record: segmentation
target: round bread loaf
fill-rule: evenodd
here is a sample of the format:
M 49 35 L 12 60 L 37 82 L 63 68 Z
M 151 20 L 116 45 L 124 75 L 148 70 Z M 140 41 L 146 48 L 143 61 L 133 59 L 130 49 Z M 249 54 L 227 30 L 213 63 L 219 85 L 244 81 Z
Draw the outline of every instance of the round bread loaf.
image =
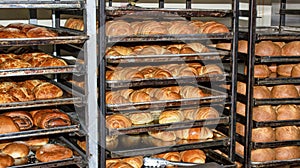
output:
M 277 73 L 277 65 L 276 64 L 272 64 L 268 66 L 268 67 L 272 73 Z
M 280 105 L 276 107 L 277 119 L 278 120 L 299 120 L 300 118 L 300 108 L 296 105 L 290 104 L 292 105 Z
M 287 84 L 289 85 L 279 85 L 273 86 L 272 91 L 271 89 L 272 97 L 275 98 L 298 98 L 299 96 L 299 95 L 298 91 L 294 85 Z
M 256 149 L 251 151 L 251 160 L 254 162 L 262 162 L 271 161 L 276 159 L 276 154 L 274 150 L 270 148 L 263 148 L 261 149 Z
M 287 146 L 283 147 L 279 147 L 274 149 L 276 153 L 276 160 L 282 160 L 299 159 L 300 157 L 300 147 L 298 146 Z
M 282 47 L 282 55 L 285 56 L 300 56 L 300 41 L 292 41 L 294 42 L 290 42 L 286 44 Z
M 15 123 L 14 123 L 13 119 L 7 116 L 1 115 L 0 116 L 0 134 L 8 133 L 13 132 L 19 132 L 20 130 L 17 124 Z
M 297 65 L 293 66 L 291 73 L 291 76 L 294 77 L 300 77 L 300 64 L 295 64 Z
M 9 155 L 2 153 L 0 153 L 0 168 L 4 168 L 6 167 L 13 166 L 14 164 L 14 158 Z
M 254 77 L 257 78 L 266 78 L 270 76 L 271 72 L 268 66 L 266 65 L 261 64 L 259 65 L 254 65 Z M 244 68 L 244 73 L 247 74 L 247 67 Z
M 295 65 L 296 64 L 280 64 L 282 65 L 278 65 L 277 69 L 277 73 L 281 76 L 286 77 L 291 77 L 292 70 Z
M 42 162 L 47 162 L 59 160 L 70 158 L 74 155 L 73 154 L 72 150 L 66 147 L 56 144 L 47 144 L 43 146 L 36 151 L 36 156 L 37 160 L 41 161 Z
M 20 158 L 28 156 L 28 155 L 30 151 L 30 150 L 26 143 L 16 142 L 12 143 L 11 143 L 7 145 L 2 149 L 2 153 L 7 154 L 13 157 L 14 158 Z
M 257 142 L 271 142 L 275 141 L 275 134 L 274 130 L 270 127 L 263 127 L 259 128 L 256 128 L 252 129 L 252 141 Z M 237 122 L 236 125 L 236 132 L 241 135 L 244 136 L 245 132 L 245 128 L 243 124 Z
M 281 54 L 281 48 L 276 44 L 275 44 L 271 41 L 262 41 L 258 43 L 255 46 L 255 54 L 259 56 L 280 56 Z
M 275 121 L 277 116 L 276 117 L 276 113 L 275 111 L 271 105 L 265 105 L 261 106 L 253 107 L 253 120 L 258 121 Z
M 269 89 L 265 86 L 254 86 L 253 95 L 254 98 L 259 99 L 267 99 L 271 98 L 271 93 Z
M 283 127 L 276 127 L 275 131 L 276 133 L 276 140 L 279 141 L 284 141 L 295 140 L 299 140 L 300 138 L 300 131 L 298 127 L 294 126 L 285 126 Z

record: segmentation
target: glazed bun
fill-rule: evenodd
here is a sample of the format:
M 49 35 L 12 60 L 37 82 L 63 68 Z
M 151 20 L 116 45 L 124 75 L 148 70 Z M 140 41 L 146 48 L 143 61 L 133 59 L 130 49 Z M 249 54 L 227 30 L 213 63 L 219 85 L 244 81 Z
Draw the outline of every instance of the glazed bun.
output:
M 300 118 L 300 108 L 296 105 L 290 104 L 292 105 L 280 105 L 276 107 L 277 119 L 278 120 L 299 120 Z
M 281 54 L 281 48 L 276 44 L 275 44 L 271 41 L 262 41 L 258 43 L 255 46 L 255 54 L 259 56 L 280 56 Z
M 300 41 L 292 41 L 294 42 L 290 42 L 286 44 L 282 47 L 282 55 L 285 56 L 300 56 Z
M 299 94 L 297 88 L 293 85 L 276 85 L 275 87 L 274 85 L 271 91 L 273 99 L 274 98 L 298 98 L 299 96 Z
M 30 151 L 29 147 L 24 143 L 20 142 L 13 142 L 15 143 L 11 143 L 7 145 L 2 149 L 2 153 L 7 154 L 13 157 L 14 158 L 22 158 L 28 156 L 28 155 Z
M 202 150 L 198 149 L 191 149 L 193 150 L 188 150 L 180 152 L 181 158 L 183 162 L 198 163 L 205 163 L 206 157 L 206 155 Z
M 36 156 L 37 160 L 41 161 L 42 162 L 47 162 L 59 160 L 70 158 L 73 156 L 73 151 L 70 149 L 66 147 L 56 144 L 47 144 L 43 146 L 36 151 Z
M 298 127 L 294 126 L 285 126 L 283 127 L 276 127 L 275 131 L 276 133 L 276 140 L 279 141 L 284 141 L 295 140 L 299 140 L 300 138 L 300 131 Z
M 7 168 L 5 167 L 13 166 L 14 164 L 14 158 L 9 155 L 2 153 L 0 153 L 0 168 Z
M 170 152 L 158 154 L 154 155 L 155 158 L 160 158 L 170 161 L 180 162 L 181 161 L 181 157 L 179 152 L 175 151 L 174 152 Z
M 274 149 L 276 154 L 276 160 L 282 160 L 299 159 L 300 157 L 300 147 L 298 146 L 287 146 L 283 147 L 279 147 Z

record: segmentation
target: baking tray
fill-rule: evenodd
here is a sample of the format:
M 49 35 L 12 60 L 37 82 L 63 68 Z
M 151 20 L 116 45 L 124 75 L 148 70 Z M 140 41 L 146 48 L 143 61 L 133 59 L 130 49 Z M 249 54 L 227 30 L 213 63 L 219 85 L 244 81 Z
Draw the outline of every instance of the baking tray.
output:
M 230 10 L 217 10 L 197 9 L 193 9 L 163 8 L 152 8 L 132 7 L 106 7 L 106 15 L 109 16 L 119 17 L 124 15 L 128 16 L 129 15 L 142 15 L 149 16 L 149 15 L 154 17 L 157 16 L 179 17 L 231 17 L 232 15 L 232 11 Z
M 296 165 L 300 165 L 300 157 L 299 159 L 283 160 L 277 160 L 262 162 L 251 162 L 251 167 L 256 168 L 273 167 L 271 168 L 278 167 L 282 167 L 290 165 L 291 166 Z M 243 163 L 244 158 L 243 157 L 243 156 L 236 154 L 236 160 L 241 163 Z
M 51 27 L 47 27 L 38 25 L 35 25 L 39 27 L 44 27 L 48 29 L 58 33 L 58 36 L 56 37 L 49 37 L 29 38 L 0 38 L 0 46 L 15 46 L 34 45 L 42 45 L 61 44 L 69 44 L 84 43 L 88 38 L 89 37 L 82 32 L 68 29 L 62 28 L 56 29 Z
M 169 35 L 171 34 L 163 35 L 142 35 L 122 36 L 109 36 L 107 37 L 108 41 L 108 43 L 127 42 L 149 42 L 154 41 L 152 42 L 165 41 L 181 41 L 179 42 L 186 41 L 184 42 L 193 41 L 199 41 L 199 39 L 203 40 L 222 39 L 227 39 L 225 40 L 232 39 L 233 37 L 233 33 L 231 32 L 227 33 L 223 33 L 203 34 L 179 34 Z
M 115 135 L 132 134 L 144 132 L 159 130 L 166 130 L 164 131 L 173 130 L 187 128 L 195 127 L 210 126 L 215 126 L 219 124 L 228 124 L 230 119 L 229 118 L 228 116 L 219 116 L 221 117 L 210 119 L 199 120 L 195 120 L 180 122 L 171 123 L 163 124 L 159 124 L 156 120 L 156 122 L 152 124 L 138 125 L 133 125 L 132 127 L 128 128 L 112 129 L 108 129 L 108 135 Z
M 80 0 L 72 1 L 66 1 L 62 0 L 58 1 L 48 0 L 29 0 L 31 1 L 25 0 L 17 0 L 19 1 L 13 0 L 1 0 L 0 3 L 0 8 L 27 8 L 25 9 L 40 8 L 50 9 L 59 8 L 75 8 L 79 9 L 84 7 L 84 1 Z
M 129 135 L 120 135 L 118 138 L 118 142 L 117 146 L 113 149 L 107 149 L 108 154 L 111 158 L 122 157 L 128 157 L 140 155 L 150 155 L 158 153 L 168 152 L 173 151 L 177 151 L 193 149 L 198 148 L 205 148 L 217 146 L 227 146 L 229 141 L 229 138 L 221 134 L 215 132 L 214 135 L 216 136 L 212 139 L 204 140 L 180 140 L 167 142 L 161 141 L 163 140 L 156 139 L 147 134 Z M 126 138 L 136 138 L 136 142 L 129 144 L 129 140 Z M 139 137 L 134 137 L 137 136 Z
M 191 83 L 208 82 L 219 81 L 217 82 L 224 81 L 225 81 L 227 76 L 229 76 L 228 72 L 223 74 L 209 75 L 194 76 L 186 77 L 175 77 L 159 79 L 160 78 L 154 79 L 146 79 L 126 80 L 106 80 L 106 87 L 109 88 L 114 88 L 131 87 L 150 86 L 155 86 L 162 85 L 160 86 L 167 85 L 171 85 L 180 84 Z
M 203 53 L 187 54 L 173 54 L 153 55 L 137 55 L 117 56 L 112 56 L 106 55 L 105 57 L 107 62 L 110 63 L 134 63 L 153 62 L 177 62 L 201 60 L 203 61 L 210 60 L 222 60 L 225 56 L 229 54 L 229 51 L 214 50 L 214 51 L 207 52 Z
M 270 27 L 257 27 L 256 30 L 256 40 L 276 40 L 274 41 L 283 40 L 299 40 L 300 38 L 300 29 L 299 27 L 285 26 L 280 26 L 282 27 L 276 26 L 272 26 Z M 240 28 L 240 31 L 242 32 L 239 33 L 241 38 L 244 39 L 248 39 L 248 29 L 246 28 Z
M 108 110 L 115 111 L 131 110 L 152 109 L 163 109 L 169 107 L 189 106 L 202 104 L 207 103 L 220 102 L 225 101 L 228 95 L 225 93 L 209 88 L 201 86 L 197 86 L 205 93 L 207 93 L 211 95 L 209 96 L 198 98 L 181 99 L 173 100 L 164 100 L 148 102 L 134 103 L 114 104 L 108 104 L 106 105 L 108 109 Z
M 83 103 L 83 95 L 57 82 L 47 80 L 50 82 L 61 88 L 63 91 L 64 92 L 62 97 L 53 99 L 37 100 L 21 102 L 17 102 L 5 103 L 0 104 L 0 110 L 16 109 L 27 108 L 37 107 L 54 106 L 60 105 L 75 104 L 79 104 Z

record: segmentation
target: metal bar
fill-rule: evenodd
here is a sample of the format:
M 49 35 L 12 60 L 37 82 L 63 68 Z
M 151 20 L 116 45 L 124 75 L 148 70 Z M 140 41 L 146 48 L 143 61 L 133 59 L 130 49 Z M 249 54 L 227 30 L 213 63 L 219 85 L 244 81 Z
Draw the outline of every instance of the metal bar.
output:
M 159 0 L 159 8 L 164 8 L 164 0 Z
M 251 162 L 252 136 L 252 129 L 253 125 L 252 118 L 253 120 L 252 111 L 254 102 L 253 101 L 253 96 L 254 74 L 254 60 L 255 52 L 256 34 L 257 4 L 256 0 L 250 0 L 249 8 L 249 12 L 248 33 L 248 60 L 246 61 L 247 65 L 247 71 L 248 77 L 247 75 L 246 90 L 246 95 L 247 99 L 246 106 L 246 115 L 245 136 L 244 157 L 244 163 L 245 167 L 249 167 L 251 166 Z
M 285 10 L 286 8 L 286 0 L 281 0 L 280 5 L 280 13 L 279 24 L 281 25 L 279 25 L 281 29 L 281 26 L 285 26 L 286 20 L 286 14 L 282 12 L 281 11 L 281 10 Z

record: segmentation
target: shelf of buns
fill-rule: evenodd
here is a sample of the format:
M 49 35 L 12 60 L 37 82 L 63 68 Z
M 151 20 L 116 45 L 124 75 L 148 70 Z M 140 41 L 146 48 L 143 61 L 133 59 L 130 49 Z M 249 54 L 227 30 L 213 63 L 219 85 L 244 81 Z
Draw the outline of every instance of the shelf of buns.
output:
M 126 7 L 105 7 L 106 13 L 107 16 L 119 17 L 125 15 L 138 15 L 156 17 L 154 16 L 160 17 L 158 16 L 180 17 L 178 16 L 185 17 L 227 17 L 232 16 L 232 11 L 230 10 L 217 10 L 197 9 L 188 9 L 168 8 L 156 8 Z
M 151 136 L 146 133 L 145 134 L 121 135 L 114 139 L 106 142 L 107 150 L 108 154 L 113 158 L 120 157 L 120 156 L 124 157 L 128 157 L 136 155 L 144 155 L 142 156 L 150 155 L 156 153 L 185 150 L 199 148 L 205 148 L 219 146 L 226 146 L 229 141 L 229 138 L 215 131 L 212 138 L 200 140 L 186 140 L 178 139 L 171 141 L 165 141 L 155 138 Z
M 13 0 L 4 0 L 0 2 L 0 8 L 4 8 L 3 9 L 7 8 L 11 8 L 19 9 L 17 8 L 33 9 L 37 8 L 44 9 L 68 9 L 75 8 L 80 9 L 84 7 L 84 2 L 80 0 L 74 1 L 63 1 L 65 0 L 59 1 L 55 1 L 43 0 L 33 1 L 17 0 L 19 1 Z
M 107 92 L 106 97 L 107 104 L 106 106 L 109 111 L 124 111 L 128 110 L 157 109 L 163 109 L 173 107 L 197 106 L 200 104 L 204 104 L 218 102 L 224 102 L 228 95 L 226 93 L 202 86 L 172 86 L 174 87 L 152 88 L 146 88 L 133 90 L 127 89 L 123 89 L 115 91 L 111 91 Z M 164 90 L 168 90 L 171 89 L 175 89 L 169 96 L 173 96 L 168 98 L 163 96 L 155 97 L 155 95 L 150 96 L 147 92 L 151 90 L 156 92 L 157 96 L 160 92 L 164 95 Z M 183 96 L 176 92 L 176 90 L 179 88 L 186 90 L 190 89 L 195 90 L 190 94 L 199 94 L 191 97 L 187 96 Z M 134 101 L 135 95 L 142 96 L 138 94 L 144 95 L 142 99 Z M 129 93 L 132 92 L 130 95 L 131 98 L 126 99 L 123 94 Z
M 272 26 L 270 27 L 257 27 L 256 30 L 256 40 L 299 40 L 300 38 L 300 29 L 299 27 L 285 26 L 277 27 L 279 26 Z M 240 28 L 240 37 L 243 39 L 247 39 L 248 35 L 248 30 L 245 28 Z
M 12 23 L 5 26 L 1 26 L 3 27 L 0 32 L 0 45 L 3 46 L 13 46 L 36 45 L 43 45 L 60 44 L 83 43 L 89 38 L 82 32 L 67 29 L 63 28 L 58 28 L 60 29 L 55 28 L 37 25 L 30 24 L 16 23 Z
M 41 77 L 24 78 L 18 77 L 20 78 L 12 78 L 14 77 L 6 78 L 2 78 L 1 82 L 2 88 L 0 108 L 1 110 L 16 109 L 38 107 L 52 106 L 61 105 L 74 104 L 78 103 L 82 103 L 83 99 L 81 94 L 59 83 L 49 79 L 45 77 L 39 76 Z

